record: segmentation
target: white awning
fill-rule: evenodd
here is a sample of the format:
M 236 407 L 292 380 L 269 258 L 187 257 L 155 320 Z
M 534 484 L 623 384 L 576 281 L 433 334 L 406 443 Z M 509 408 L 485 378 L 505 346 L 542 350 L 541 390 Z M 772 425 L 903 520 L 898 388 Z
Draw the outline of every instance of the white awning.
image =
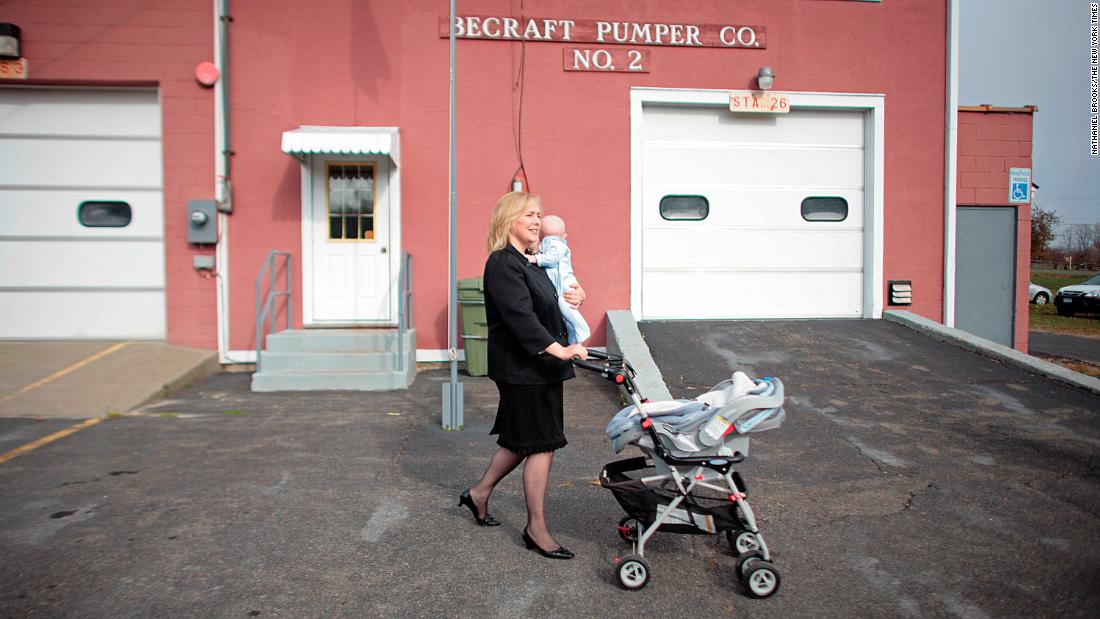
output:
M 297 129 L 284 132 L 282 136 L 282 152 L 293 155 L 326 154 L 351 155 L 370 155 L 379 154 L 388 156 L 399 166 L 399 131 L 397 127 L 347 127 L 325 126 L 302 126 Z

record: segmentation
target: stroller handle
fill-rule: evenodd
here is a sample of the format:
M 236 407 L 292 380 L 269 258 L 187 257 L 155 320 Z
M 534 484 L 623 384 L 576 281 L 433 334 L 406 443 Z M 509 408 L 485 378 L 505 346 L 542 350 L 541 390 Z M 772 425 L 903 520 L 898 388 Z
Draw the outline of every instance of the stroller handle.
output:
M 618 355 L 608 352 L 604 349 L 600 348 L 588 348 L 587 351 L 589 359 L 595 359 L 601 361 L 605 361 L 606 365 L 614 369 L 626 368 L 631 377 L 637 375 L 633 368 L 623 355 Z M 597 364 L 601 372 L 605 367 L 605 365 Z M 590 367 L 586 369 L 596 369 Z
M 599 372 L 603 372 L 607 367 L 607 365 L 595 363 L 585 360 L 583 360 L 578 357 L 573 357 L 572 361 L 575 366 L 589 370 Z
M 639 401 L 644 400 L 639 392 L 633 379 L 636 374 L 633 368 L 622 357 L 613 355 L 600 351 L 590 351 L 588 352 L 593 358 L 602 359 L 603 363 L 598 363 L 573 357 L 572 362 L 577 367 L 600 373 L 602 377 L 622 387 L 630 394 L 638 397 Z

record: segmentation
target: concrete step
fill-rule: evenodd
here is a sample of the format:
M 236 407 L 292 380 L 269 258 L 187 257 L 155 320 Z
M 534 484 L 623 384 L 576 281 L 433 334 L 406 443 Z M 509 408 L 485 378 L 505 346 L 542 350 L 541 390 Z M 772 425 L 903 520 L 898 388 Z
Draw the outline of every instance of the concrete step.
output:
M 270 372 L 266 371 L 253 374 L 251 386 L 253 392 L 289 391 L 341 390 L 348 391 L 372 391 L 406 389 L 411 382 L 414 371 L 409 374 L 395 371 L 379 372 Z
M 264 351 L 261 358 L 263 372 L 320 372 L 345 371 L 349 372 L 360 371 L 388 371 L 396 368 L 396 351 L 386 352 L 297 352 Z
M 409 330 L 403 340 L 406 371 L 396 371 L 397 345 L 397 331 L 393 329 L 310 329 L 306 330 L 286 330 L 267 337 L 267 349 L 261 353 L 260 371 L 252 375 L 252 391 L 361 390 L 387 390 L 407 388 L 416 376 L 416 345 L 415 330 Z
M 275 352 L 311 352 L 324 353 L 347 352 L 382 352 L 396 350 L 397 330 L 393 329 L 294 329 L 282 331 L 267 337 L 265 350 Z M 406 350 L 415 340 L 415 330 L 408 330 L 405 337 Z

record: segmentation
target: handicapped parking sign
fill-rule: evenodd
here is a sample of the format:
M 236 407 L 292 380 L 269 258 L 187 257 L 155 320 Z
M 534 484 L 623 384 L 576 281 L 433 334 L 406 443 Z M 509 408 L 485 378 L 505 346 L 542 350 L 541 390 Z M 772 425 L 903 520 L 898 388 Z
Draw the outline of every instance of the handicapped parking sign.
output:
M 1025 204 L 1030 203 L 1031 176 L 1031 172 L 1030 168 L 1010 168 L 1009 173 L 1009 203 Z

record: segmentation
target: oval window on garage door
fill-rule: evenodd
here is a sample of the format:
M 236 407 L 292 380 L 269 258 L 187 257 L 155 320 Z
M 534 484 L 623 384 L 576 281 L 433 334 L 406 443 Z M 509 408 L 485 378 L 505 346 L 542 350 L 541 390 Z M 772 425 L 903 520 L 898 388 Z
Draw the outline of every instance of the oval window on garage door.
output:
M 666 220 L 673 221 L 697 221 L 705 219 L 709 214 L 709 202 L 706 197 L 695 195 L 670 195 L 662 197 L 659 207 L 661 217 Z
M 130 224 L 132 217 L 131 207 L 128 203 L 120 201 L 85 201 L 78 206 L 78 217 L 81 224 L 86 227 L 125 227 Z
M 801 214 L 804 220 L 811 222 L 837 222 L 844 221 L 848 215 L 848 204 L 845 198 L 838 197 L 806 197 L 801 204 Z

